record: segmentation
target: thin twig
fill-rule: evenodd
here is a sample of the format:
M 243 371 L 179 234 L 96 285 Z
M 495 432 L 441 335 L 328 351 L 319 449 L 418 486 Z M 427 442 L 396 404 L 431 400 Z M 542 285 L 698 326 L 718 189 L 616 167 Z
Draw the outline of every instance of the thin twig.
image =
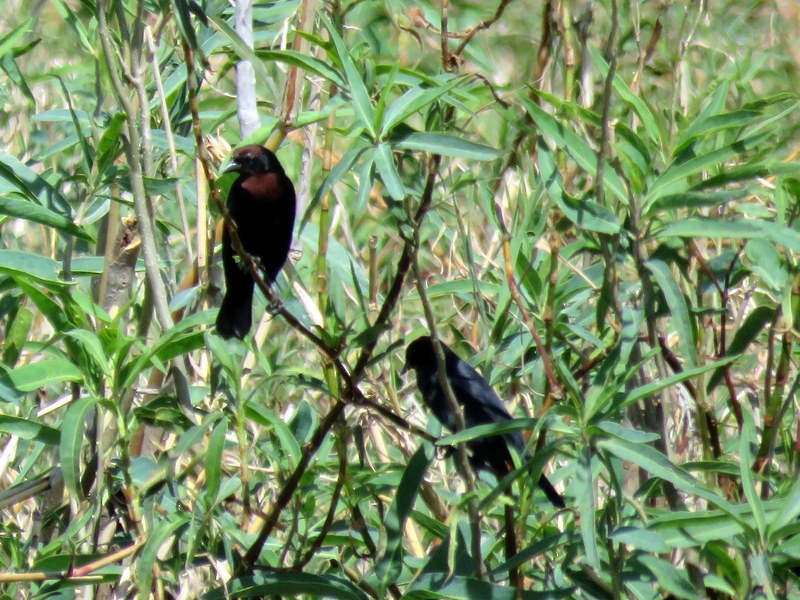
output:
M 453 54 L 457 56 L 460 56 L 470 42 L 477 33 L 488 28 L 500 19 L 507 6 L 511 3 L 511 0 L 501 0 L 493 16 L 482 21 L 463 36 L 463 39 Z

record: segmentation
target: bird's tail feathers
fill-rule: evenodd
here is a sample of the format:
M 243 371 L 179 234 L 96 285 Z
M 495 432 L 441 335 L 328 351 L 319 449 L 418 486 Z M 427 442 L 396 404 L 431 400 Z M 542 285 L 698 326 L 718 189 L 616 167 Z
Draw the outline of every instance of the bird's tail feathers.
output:
M 244 293 L 234 294 L 227 293 L 224 297 L 217 316 L 216 325 L 217 332 L 225 339 L 236 337 L 240 339 L 244 339 L 250 329 L 252 322 L 252 291 L 248 294 Z
M 565 503 L 562 497 L 547 478 L 542 473 L 538 481 L 538 485 L 551 503 L 557 508 L 565 508 Z

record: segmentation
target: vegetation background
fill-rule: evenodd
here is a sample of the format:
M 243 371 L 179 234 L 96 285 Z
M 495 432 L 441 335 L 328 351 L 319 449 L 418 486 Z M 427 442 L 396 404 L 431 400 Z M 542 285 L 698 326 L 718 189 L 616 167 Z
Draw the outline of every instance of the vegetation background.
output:
M 0 391 L 0 582 L 4 598 L 108 597 L 585 598 L 775 598 L 799 595 L 798 362 L 800 181 L 797 160 L 800 13 L 792 1 L 670 2 L 529 2 L 281 1 L 254 4 L 254 51 L 235 31 L 233 6 L 219 0 L 7 0 L 0 30 L 0 215 L 0 314 L 4 329 Z M 221 282 L 214 241 L 230 176 L 217 179 L 221 164 L 243 137 L 274 147 L 297 188 L 301 205 L 291 262 L 277 284 L 284 306 L 276 316 L 265 315 L 250 340 L 225 343 L 212 331 Z M 431 329 L 482 372 L 509 405 L 536 456 L 502 481 L 461 470 L 433 441 L 443 433 L 422 407 L 412 381 L 399 375 L 406 341 Z M 554 510 L 533 485 L 542 469 L 564 494 L 569 508 Z M 241 59 L 253 65 L 255 96 L 236 75 Z M 488 432 L 485 428 L 449 437 L 442 446 Z

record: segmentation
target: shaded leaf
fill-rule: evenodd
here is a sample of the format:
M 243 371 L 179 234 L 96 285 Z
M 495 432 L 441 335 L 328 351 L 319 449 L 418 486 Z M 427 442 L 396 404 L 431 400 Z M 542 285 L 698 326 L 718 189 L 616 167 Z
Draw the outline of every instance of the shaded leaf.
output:
M 9 372 L 8 377 L 12 384 L 22 392 L 31 392 L 43 387 L 65 382 L 79 382 L 83 380 L 83 375 L 74 363 L 64 358 L 50 358 L 33 363 L 22 365 Z
M 396 143 L 395 147 L 401 149 L 421 151 L 444 156 L 484 161 L 497 159 L 501 152 L 487 146 L 471 142 L 448 134 L 415 132 Z

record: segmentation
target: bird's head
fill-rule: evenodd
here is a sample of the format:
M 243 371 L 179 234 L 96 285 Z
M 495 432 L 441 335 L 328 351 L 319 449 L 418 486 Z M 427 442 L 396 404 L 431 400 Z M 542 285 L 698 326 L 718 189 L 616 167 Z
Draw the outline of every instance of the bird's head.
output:
M 435 352 L 431 336 L 423 336 L 414 340 L 407 346 L 405 358 L 405 364 L 400 374 L 403 374 L 410 370 L 414 370 L 427 365 L 435 365 L 436 361 Z
M 229 166 L 225 170 L 225 172 L 235 172 L 246 175 L 268 172 L 282 172 L 282 167 L 275 154 L 271 151 L 259 145 L 248 145 L 237 149 L 234 153 Z

